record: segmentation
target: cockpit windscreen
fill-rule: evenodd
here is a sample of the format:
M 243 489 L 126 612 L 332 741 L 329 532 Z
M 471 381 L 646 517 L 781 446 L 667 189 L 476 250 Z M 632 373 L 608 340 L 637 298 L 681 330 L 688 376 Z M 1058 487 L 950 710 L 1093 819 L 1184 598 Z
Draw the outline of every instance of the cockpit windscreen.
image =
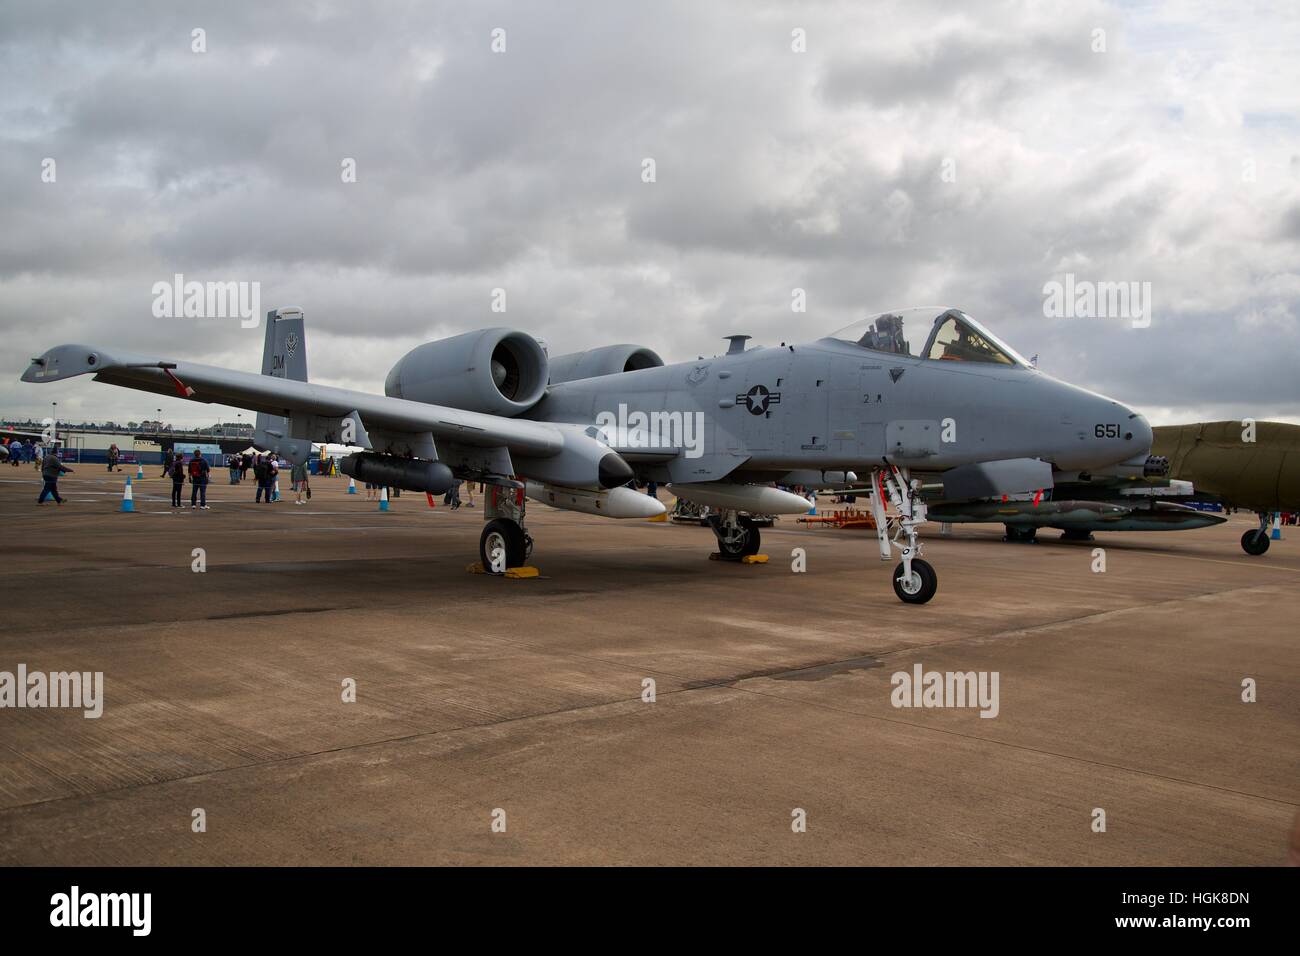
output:
M 931 307 L 908 309 L 874 315 L 834 333 L 832 337 L 875 351 L 932 360 L 1028 367 L 1029 363 L 1013 349 L 969 316 L 957 309 L 939 309 Z M 912 348 L 910 336 L 926 336 L 924 347 L 918 351 Z

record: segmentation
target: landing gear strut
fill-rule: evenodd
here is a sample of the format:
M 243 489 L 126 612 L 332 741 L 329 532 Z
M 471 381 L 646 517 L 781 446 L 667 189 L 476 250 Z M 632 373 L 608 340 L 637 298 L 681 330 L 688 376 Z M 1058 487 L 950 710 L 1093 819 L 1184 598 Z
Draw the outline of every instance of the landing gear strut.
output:
M 523 490 L 503 485 L 487 485 L 484 506 L 485 523 L 480 539 L 480 559 L 484 571 L 491 574 L 504 574 L 507 569 L 524 566 L 530 557 L 534 541 L 524 528 L 525 500 Z
M 918 526 L 926 521 L 926 505 L 918 494 L 919 482 L 910 481 L 905 471 L 887 463 L 884 467 L 873 470 L 870 503 L 877 530 L 881 559 L 890 560 L 894 547 L 899 550 L 902 561 L 894 570 L 893 585 L 896 595 L 906 603 L 923 604 L 928 602 L 937 591 L 937 573 L 929 563 L 920 558 Z M 891 538 L 885 508 L 886 499 L 898 513 Z M 905 544 L 898 540 L 905 537 Z
M 1256 556 L 1263 555 L 1269 548 L 1270 544 L 1269 529 L 1272 519 L 1272 515 L 1268 513 L 1259 513 L 1259 528 L 1245 532 L 1241 538 L 1241 546 L 1248 555 Z
M 719 512 L 709 515 L 708 522 L 717 539 L 720 557 L 725 560 L 738 561 L 747 556 L 757 554 L 760 546 L 760 531 L 749 516 L 742 516 L 736 510 L 725 509 Z

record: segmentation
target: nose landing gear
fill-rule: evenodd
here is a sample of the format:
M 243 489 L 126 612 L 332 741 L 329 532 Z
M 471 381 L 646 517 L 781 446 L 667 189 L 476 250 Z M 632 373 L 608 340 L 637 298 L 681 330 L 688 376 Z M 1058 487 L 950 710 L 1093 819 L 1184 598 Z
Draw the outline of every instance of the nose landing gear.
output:
M 887 464 L 883 468 L 873 469 L 870 503 L 876 526 L 881 560 L 890 560 L 894 548 L 898 548 L 902 560 L 895 569 L 893 579 L 895 594 L 905 603 L 926 604 L 937 592 L 937 574 L 932 566 L 920 557 L 918 526 L 927 520 L 926 506 L 918 493 L 919 482 L 911 482 L 903 469 Z M 886 498 L 899 514 L 894 521 L 895 529 L 891 539 L 885 508 Z M 906 544 L 900 543 L 899 537 L 906 537 Z

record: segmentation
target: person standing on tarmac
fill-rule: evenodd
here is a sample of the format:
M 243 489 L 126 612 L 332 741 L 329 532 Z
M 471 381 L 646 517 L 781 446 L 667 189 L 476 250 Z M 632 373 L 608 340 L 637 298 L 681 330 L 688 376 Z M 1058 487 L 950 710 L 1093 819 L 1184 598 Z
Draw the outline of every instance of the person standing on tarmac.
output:
M 120 452 L 117 445 L 113 442 L 108 451 L 108 471 L 112 472 L 118 468 L 118 463 L 120 456 Z
M 185 472 L 182 453 L 176 451 L 165 466 L 163 477 L 170 477 L 172 482 L 171 507 L 181 507 L 182 503 L 181 498 Z
M 264 494 L 266 503 L 271 503 L 272 495 L 272 486 L 270 478 L 270 468 L 268 456 L 258 455 L 254 465 L 254 474 L 257 485 L 255 503 L 262 502 Z
M 209 510 L 206 501 L 206 490 L 210 469 L 210 465 L 197 448 L 189 464 L 189 475 L 192 486 L 191 497 L 191 509 L 195 509 L 196 501 L 200 504 L 201 510 Z
M 44 481 L 43 488 L 38 498 L 37 505 L 43 505 L 47 497 L 52 496 L 56 502 L 56 506 L 61 506 L 65 501 L 59 494 L 57 484 L 59 478 L 62 474 L 71 472 L 71 469 L 63 465 L 54 449 L 50 448 L 46 452 L 41 468 Z
M 296 497 L 295 504 L 300 505 L 305 504 L 305 496 L 309 495 L 309 471 L 306 461 L 301 461 L 292 465 L 291 472 L 291 478 Z

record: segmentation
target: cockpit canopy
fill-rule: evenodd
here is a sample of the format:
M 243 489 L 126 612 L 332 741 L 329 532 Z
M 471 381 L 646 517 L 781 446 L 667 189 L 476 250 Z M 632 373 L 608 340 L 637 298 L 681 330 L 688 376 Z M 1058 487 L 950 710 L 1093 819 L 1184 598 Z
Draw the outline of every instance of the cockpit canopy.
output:
M 1029 367 L 1031 363 L 975 320 L 958 309 L 919 307 L 873 315 L 836 332 L 829 336 L 870 350 L 933 360 Z M 928 329 L 928 336 L 922 349 L 914 352 L 908 337 L 926 334 Z

